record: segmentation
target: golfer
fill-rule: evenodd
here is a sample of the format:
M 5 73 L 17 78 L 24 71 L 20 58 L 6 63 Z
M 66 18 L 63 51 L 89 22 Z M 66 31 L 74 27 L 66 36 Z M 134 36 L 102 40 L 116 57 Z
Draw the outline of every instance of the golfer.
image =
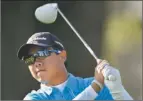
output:
M 58 39 L 55 35 L 50 33 L 51 32 L 37 32 L 30 37 L 27 42 L 20 47 L 18 51 L 17 55 L 19 59 L 25 62 L 25 63 L 28 67 L 31 74 L 33 78 L 39 82 L 40 82 L 40 88 L 37 90 L 33 90 L 27 94 L 24 98 L 24 100 L 132 100 L 132 98 L 129 94 L 124 88 L 122 84 L 120 74 L 118 70 L 108 65 L 110 64 L 105 60 L 100 60 L 100 61 L 95 68 L 94 74 L 93 77 L 85 78 L 77 77 L 67 71 L 66 66 L 67 56 L 67 52 L 65 48 L 60 39 Z M 109 74 L 110 75 L 114 74 L 114 78 L 109 78 Z

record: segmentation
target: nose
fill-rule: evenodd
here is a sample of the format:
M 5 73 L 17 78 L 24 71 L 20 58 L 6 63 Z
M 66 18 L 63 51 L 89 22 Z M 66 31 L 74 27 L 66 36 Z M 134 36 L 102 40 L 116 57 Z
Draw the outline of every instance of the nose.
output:
M 42 63 L 37 61 L 37 62 L 34 63 L 34 66 L 37 67 L 35 68 L 42 67 Z

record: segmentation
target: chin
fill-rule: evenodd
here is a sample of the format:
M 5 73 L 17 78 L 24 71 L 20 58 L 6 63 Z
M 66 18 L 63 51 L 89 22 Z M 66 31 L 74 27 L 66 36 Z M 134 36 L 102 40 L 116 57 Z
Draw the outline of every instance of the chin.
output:
M 43 81 L 41 79 L 41 78 L 34 78 L 39 82 Z

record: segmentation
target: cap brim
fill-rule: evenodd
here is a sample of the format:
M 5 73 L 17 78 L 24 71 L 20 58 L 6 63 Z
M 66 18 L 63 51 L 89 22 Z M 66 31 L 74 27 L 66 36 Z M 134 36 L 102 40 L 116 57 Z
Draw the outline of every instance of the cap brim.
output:
M 37 46 L 50 47 L 46 45 L 42 45 L 32 44 L 24 44 L 18 49 L 17 56 L 20 60 L 21 60 L 24 55 L 25 57 L 28 53 L 29 49 L 33 46 Z

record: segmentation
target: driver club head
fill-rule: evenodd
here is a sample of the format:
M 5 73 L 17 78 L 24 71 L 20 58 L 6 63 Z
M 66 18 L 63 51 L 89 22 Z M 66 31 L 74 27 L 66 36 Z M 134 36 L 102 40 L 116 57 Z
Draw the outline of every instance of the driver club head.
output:
M 54 23 L 57 17 L 58 11 L 58 4 L 56 3 L 47 3 L 49 4 L 45 4 L 39 7 L 35 10 L 35 16 L 37 20 L 43 23 L 48 24 Z

